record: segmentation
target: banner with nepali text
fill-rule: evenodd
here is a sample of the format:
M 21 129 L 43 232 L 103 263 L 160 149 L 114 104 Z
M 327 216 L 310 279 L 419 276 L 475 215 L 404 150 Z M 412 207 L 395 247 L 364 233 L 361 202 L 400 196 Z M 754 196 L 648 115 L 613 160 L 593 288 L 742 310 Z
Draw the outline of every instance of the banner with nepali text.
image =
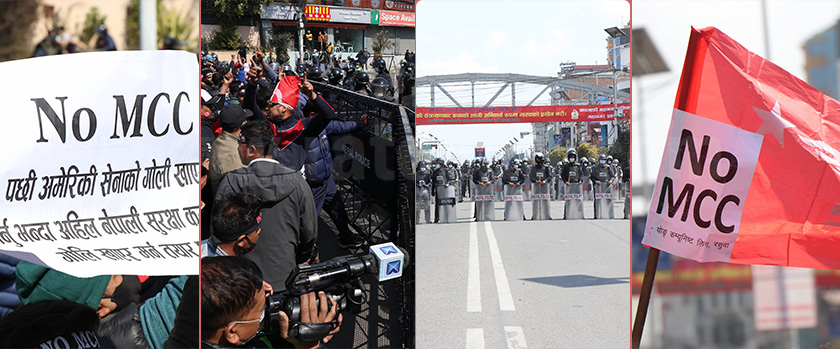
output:
M 453 107 L 437 108 L 420 107 L 416 108 L 416 125 L 457 124 L 494 123 L 521 123 L 544 122 L 578 122 L 609 121 L 615 119 L 613 111 L 614 107 L 611 103 L 601 105 L 582 105 L 548 106 L 504 107 Z M 630 117 L 630 103 L 625 103 L 618 104 L 619 114 L 623 118 Z
M 199 156 L 198 137 L 200 130 L 198 85 L 190 72 L 199 71 L 195 55 L 179 51 L 135 51 L 131 52 L 95 52 L 43 57 L 0 63 L 0 70 L 10 83 L 0 88 L 5 101 L 0 126 L 5 132 L 0 141 L 4 150 L 0 154 L 0 182 L 5 188 L 5 196 L 0 202 L 0 250 L 78 277 L 113 274 L 160 275 L 197 274 L 199 263 Z M 57 72 L 45 79 L 45 75 L 32 73 L 46 71 Z

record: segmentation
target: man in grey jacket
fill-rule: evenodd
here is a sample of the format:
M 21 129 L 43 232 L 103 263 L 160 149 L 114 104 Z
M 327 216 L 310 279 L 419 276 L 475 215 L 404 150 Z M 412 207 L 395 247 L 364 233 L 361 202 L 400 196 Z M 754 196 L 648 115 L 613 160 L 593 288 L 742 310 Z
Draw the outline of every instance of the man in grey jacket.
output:
M 312 256 L 317 233 L 317 215 L 311 190 L 299 172 L 284 166 L 272 158 L 272 151 L 276 146 L 272 129 L 266 120 L 250 121 L 241 127 L 238 152 L 243 164 L 248 166 L 229 172 L 221 181 L 215 197 L 217 202 L 225 194 L 233 192 L 253 194 L 260 198 L 262 205 L 260 243 L 245 257 L 254 261 L 265 273 L 264 278 L 277 293 L 285 290 L 285 280 L 297 264 L 307 262 Z

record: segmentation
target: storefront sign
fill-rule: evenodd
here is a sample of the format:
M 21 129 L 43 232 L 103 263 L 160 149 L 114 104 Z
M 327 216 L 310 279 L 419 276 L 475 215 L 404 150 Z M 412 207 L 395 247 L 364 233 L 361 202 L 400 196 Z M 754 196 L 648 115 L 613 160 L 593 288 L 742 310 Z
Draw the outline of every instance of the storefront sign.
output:
M 408 1 L 388 0 L 384 0 L 384 8 L 391 10 L 410 11 L 414 11 L 414 5 L 415 5 L 413 1 Z M 376 0 L 371 0 L 372 2 Z
M 330 12 L 331 16 L 330 22 L 347 23 L 370 24 L 371 20 L 371 10 L 356 9 L 352 9 L 332 7 Z
M 407 12 L 402 12 L 382 10 L 380 12 L 379 25 L 384 26 L 398 26 L 415 27 L 415 13 Z
M 313 21 L 330 21 L 331 16 L 330 12 L 330 8 L 326 6 L 317 6 L 307 5 L 305 8 L 306 19 Z
M 295 11 L 293 11 L 292 6 L 287 4 L 273 3 L 268 5 L 262 4 L 261 7 L 261 19 L 284 20 L 288 20 L 290 21 L 295 20 Z

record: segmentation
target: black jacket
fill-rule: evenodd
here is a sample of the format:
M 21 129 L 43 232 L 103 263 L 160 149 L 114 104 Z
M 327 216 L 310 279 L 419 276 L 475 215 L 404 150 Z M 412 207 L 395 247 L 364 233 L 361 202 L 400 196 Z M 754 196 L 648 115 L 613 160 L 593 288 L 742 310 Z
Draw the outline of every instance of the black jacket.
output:
M 569 163 L 564 165 L 562 169 L 561 177 L 564 182 L 575 183 L 580 183 L 582 180 L 582 169 L 580 165 L 575 163 Z
M 530 174 L 530 182 L 535 183 L 540 178 L 539 173 L 542 173 L 541 180 L 546 183 L 549 183 L 551 180 L 551 168 L 541 165 L 535 165 L 531 167 Z
M 597 165 L 591 168 L 591 175 L 590 180 L 594 185 L 596 180 L 604 183 L 608 181 L 614 177 L 614 174 L 610 166 L 603 165 Z
M 524 175 L 521 170 L 517 169 L 511 169 L 509 168 L 504 171 L 502 178 L 502 183 L 508 185 L 516 184 L 516 183 L 520 184 L 524 183 L 525 179 Z
M 473 183 L 477 184 L 481 182 L 493 183 L 494 179 L 493 171 L 489 167 L 483 170 L 480 168 L 473 172 Z
M 231 192 L 247 192 L 257 195 L 263 203 L 261 226 L 262 230 L 256 248 L 245 257 L 255 262 L 263 272 L 264 278 L 273 288 L 275 292 L 285 291 L 285 280 L 296 265 L 309 259 L 317 236 L 317 215 L 311 190 L 300 173 L 269 159 L 259 159 L 252 162 L 249 166 L 229 172 L 221 181 L 216 196 L 216 203 L 224 195 Z

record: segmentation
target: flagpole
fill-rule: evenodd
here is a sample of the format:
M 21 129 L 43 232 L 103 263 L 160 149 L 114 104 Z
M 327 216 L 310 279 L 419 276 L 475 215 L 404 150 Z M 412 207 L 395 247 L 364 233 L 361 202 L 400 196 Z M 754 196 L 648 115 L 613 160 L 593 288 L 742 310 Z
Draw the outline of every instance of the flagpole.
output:
M 659 257 L 660 250 L 655 248 L 650 248 L 648 256 L 638 305 L 632 333 L 632 348 L 637 349 L 640 347 L 640 343 L 648 308 Z

